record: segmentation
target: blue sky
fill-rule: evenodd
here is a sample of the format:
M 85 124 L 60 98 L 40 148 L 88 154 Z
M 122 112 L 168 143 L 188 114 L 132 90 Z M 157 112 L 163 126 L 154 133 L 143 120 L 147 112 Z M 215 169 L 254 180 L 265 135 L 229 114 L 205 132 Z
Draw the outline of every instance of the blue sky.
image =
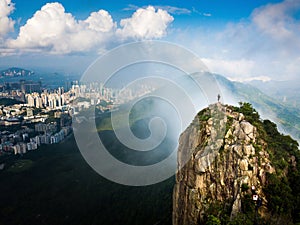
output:
M 277 3 L 281 1 L 277 0 L 255 0 L 247 1 L 247 3 L 243 3 L 239 0 L 215 0 L 211 1 L 207 0 L 169 1 L 163 1 L 158 0 L 154 1 L 136 1 L 118 0 L 118 4 L 114 4 L 109 1 L 89 0 L 90 1 L 80 0 L 73 1 L 67 0 L 58 1 L 63 5 L 67 12 L 71 12 L 77 19 L 84 19 L 92 12 L 102 9 L 106 10 L 117 20 L 128 17 L 130 16 L 134 8 L 133 6 L 140 7 L 144 7 L 149 5 L 160 6 L 169 6 L 190 11 L 190 13 L 181 12 L 179 11 L 172 14 L 177 19 L 173 22 L 180 26 L 185 26 L 191 23 L 194 24 L 200 21 L 204 21 L 207 23 L 214 23 L 217 25 L 223 25 L 228 22 L 236 22 L 248 17 L 254 9 L 260 6 L 272 3 Z M 10 16 L 16 20 L 21 19 L 21 25 L 27 22 L 25 21 L 30 17 L 45 4 L 52 1 L 44 0 L 27 1 L 21 0 L 14 0 L 16 11 Z M 212 15 L 208 20 L 203 14 Z M 206 27 L 208 24 L 204 24 Z
M 298 78 L 300 71 L 298 67 L 300 60 L 300 1 L 292 0 L 278 1 L 254 0 L 242 2 L 238 0 L 225 1 L 221 0 L 157 1 L 129 1 L 121 0 L 114 4 L 107 1 L 91 0 L 87 1 L 80 0 L 76 1 L 64 0 L 57 2 L 52 2 L 45 0 L 26 1 L 22 0 L 0 0 L 0 67 L 19 66 L 50 69 L 73 73 L 82 73 L 89 64 L 102 54 L 119 45 L 129 42 L 148 39 L 168 41 L 179 44 L 195 52 L 209 68 L 213 72 L 219 73 L 236 80 L 243 80 L 260 79 L 264 80 L 273 79 L 278 80 Z
M 82 0 L 71 1 L 69 0 L 61 0 L 60 3 L 64 5 L 66 11 L 71 12 L 75 16 L 84 18 L 91 12 L 103 9 L 108 10 L 113 16 L 124 15 L 130 15 L 123 10 L 133 5 L 140 7 L 151 5 L 171 6 L 180 8 L 184 8 L 193 11 L 193 7 L 202 12 L 210 13 L 219 18 L 232 20 L 236 19 L 238 20 L 243 17 L 248 17 L 254 8 L 271 3 L 277 3 L 281 1 L 277 0 L 254 0 L 243 3 L 239 0 L 213 0 L 211 1 L 205 0 L 173 1 L 163 1 L 159 0 L 155 1 L 130 1 L 118 0 L 118 4 L 114 4 L 108 1 L 88 0 L 90 1 Z M 11 17 L 17 18 L 22 17 L 26 19 L 30 17 L 45 4 L 52 1 L 44 0 L 27 1 L 21 0 L 15 0 L 14 2 L 17 9 Z

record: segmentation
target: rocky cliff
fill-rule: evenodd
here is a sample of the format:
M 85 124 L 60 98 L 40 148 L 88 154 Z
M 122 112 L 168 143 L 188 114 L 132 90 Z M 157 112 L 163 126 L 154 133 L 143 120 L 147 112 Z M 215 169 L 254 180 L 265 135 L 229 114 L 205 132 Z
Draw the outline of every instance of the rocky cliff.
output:
M 254 221 L 260 219 L 264 221 L 271 221 L 271 217 L 278 214 L 276 221 L 279 223 L 283 221 L 292 221 L 291 216 L 284 220 L 279 216 L 280 212 L 275 211 L 269 207 L 269 177 L 276 173 L 276 168 L 272 162 L 273 156 L 267 141 L 267 132 L 264 131 L 263 125 L 256 111 L 251 108 L 244 110 L 251 122 L 245 116 L 237 107 L 227 106 L 217 103 L 201 111 L 190 125 L 180 137 L 178 153 L 178 169 L 173 195 L 173 225 L 211 224 L 226 224 L 227 222 L 240 219 L 239 221 Z M 292 164 L 288 162 L 285 169 L 281 168 L 281 174 L 277 177 L 285 177 Z M 291 154 L 288 154 L 286 161 L 291 158 Z M 294 156 L 294 168 L 296 168 L 296 161 Z M 257 125 L 252 124 L 251 121 Z

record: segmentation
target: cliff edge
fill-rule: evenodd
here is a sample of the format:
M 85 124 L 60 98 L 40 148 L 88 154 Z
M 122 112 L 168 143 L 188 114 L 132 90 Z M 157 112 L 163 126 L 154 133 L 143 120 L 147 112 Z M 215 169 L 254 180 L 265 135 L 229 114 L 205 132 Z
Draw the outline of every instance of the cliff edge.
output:
M 261 120 L 258 114 L 249 103 L 241 103 L 241 107 L 226 106 L 219 103 L 211 105 L 198 114 L 188 128 L 180 136 L 178 152 L 178 170 L 173 195 L 173 225 L 215 224 L 241 223 L 250 224 L 295 224 L 298 219 L 300 198 L 298 193 L 297 202 L 293 202 L 293 196 L 299 189 L 299 180 L 299 167 L 297 163 L 299 156 L 298 143 L 287 136 L 282 135 L 278 132 L 275 124 L 267 120 Z

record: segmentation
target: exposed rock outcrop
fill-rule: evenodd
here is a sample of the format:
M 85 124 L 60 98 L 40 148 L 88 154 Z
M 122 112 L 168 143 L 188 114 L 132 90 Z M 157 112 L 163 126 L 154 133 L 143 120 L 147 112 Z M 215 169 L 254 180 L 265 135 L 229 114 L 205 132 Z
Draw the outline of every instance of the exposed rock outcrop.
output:
M 180 137 L 178 153 L 178 165 L 179 169 L 176 178 L 176 184 L 174 188 L 173 199 L 173 225 L 184 225 L 203 224 L 206 215 L 213 205 L 218 204 L 230 211 L 230 217 L 233 218 L 241 211 L 242 204 L 241 199 L 247 194 L 251 196 L 251 187 L 255 186 L 257 193 L 262 200 L 262 206 L 259 210 L 261 215 L 269 212 L 265 206 L 267 202 L 265 195 L 262 188 L 266 181 L 266 173 L 273 173 L 276 169 L 270 164 L 269 155 L 264 148 L 264 142 L 258 138 L 257 128 L 244 119 L 244 115 L 222 105 L 217 103 L 202 111 L 197 115 L 192 123 Z

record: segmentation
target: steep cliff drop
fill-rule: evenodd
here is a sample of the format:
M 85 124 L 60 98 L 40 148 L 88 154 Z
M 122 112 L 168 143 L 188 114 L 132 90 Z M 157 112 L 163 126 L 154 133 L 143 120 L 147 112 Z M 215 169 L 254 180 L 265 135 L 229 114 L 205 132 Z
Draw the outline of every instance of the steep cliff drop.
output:
M 270 152 L 272 149 L 268 147 L 267 138 L 267 133 L 263 128 L 264 122 L 260 120 L 256 111 L 248 104 L 244 105 L 245 114 L 241 113 L 240 107 L 225 106 L 220 103 L 216 103 L 198 113 L 194 120 L 186 130 L 180 135 L 178 154 L 178 169 L 173 195 L 173 225 L 218 224 L 226 224 L 230 221 L 236 220 L 242 222 L 250 221 L 257 224 L 259 219 L 266 221 L 272 221 L 272 215 L 277 215 L 275 211 L 268 206 L 268 193 L 265 193 L 268 189 L 267 185 L 270 174 L 276 174 L 276 170 L 271 161 Z M 277 222 L 292 221 L 290 217 L 285 219 L 281 218 L 278 211 Z M 294 165 L 288 163 L 287 168 L 294 166 L 296 171 L 296 163 L 294 159 Z M 249 122 L 248 119 L 256 125 L 261 127 L 258 128 Z M 281 176 L 286 176 L 288 169 Z M 298 148 L 297 144 L 290 142 L 295 144 L 294 149 Z M 291 159 L 291 154 L 287 156 Z

